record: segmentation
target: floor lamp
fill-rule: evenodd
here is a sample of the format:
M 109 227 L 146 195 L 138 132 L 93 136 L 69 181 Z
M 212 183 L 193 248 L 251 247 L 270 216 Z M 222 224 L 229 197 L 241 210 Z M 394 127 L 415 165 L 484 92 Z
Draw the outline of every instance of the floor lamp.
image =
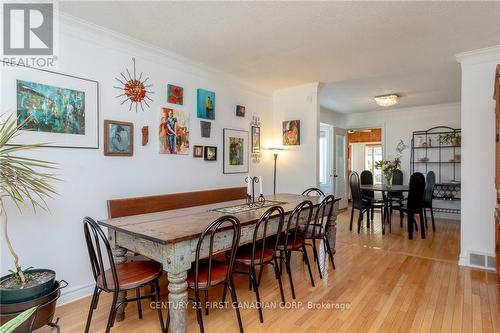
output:
M 283 148 L 277 147 L 271 147 L 273 148 L 268 148 L 273 154 L 274 159 L 273 178 L 273 195 L 277 194 L 276 193 L 276 168 L 277 158 L 280 152 L 283 151 Z

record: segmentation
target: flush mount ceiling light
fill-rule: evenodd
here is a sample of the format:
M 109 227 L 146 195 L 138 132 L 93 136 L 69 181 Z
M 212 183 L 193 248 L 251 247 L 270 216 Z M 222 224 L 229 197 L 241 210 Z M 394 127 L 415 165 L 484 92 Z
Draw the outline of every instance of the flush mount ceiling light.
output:
M 388 95 L 383 95 L 374 97 L 375 102 L 379 105 L 383 107 L 389 107 L 395 105 L 399 103 L 399 96 L 396 94 L 390 94 Z

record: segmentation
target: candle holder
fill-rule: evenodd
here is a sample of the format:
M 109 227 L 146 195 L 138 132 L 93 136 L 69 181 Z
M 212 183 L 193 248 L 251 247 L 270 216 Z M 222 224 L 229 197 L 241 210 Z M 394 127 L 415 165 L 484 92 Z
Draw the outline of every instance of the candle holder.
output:
M 251 185 L 251 194 L 247 192 L 246 198 L 246 202 L 249 208 L 250 207 L 259 207 L 264 205 L 266 200 L 262 193 L 256 199 L 255 194 L 255 184 L 259 183 L 260 181 L 259 177 L 253 177 L 249 176 L 244 179 L 246 183 Z

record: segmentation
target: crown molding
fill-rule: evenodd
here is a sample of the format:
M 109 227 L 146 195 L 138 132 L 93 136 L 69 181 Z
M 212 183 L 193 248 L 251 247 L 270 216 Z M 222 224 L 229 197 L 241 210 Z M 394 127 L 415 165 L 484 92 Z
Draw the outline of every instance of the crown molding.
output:
M 455 56 L 457 61 L 462 65 L 469 65 L 485 63 L 492 62 L 500 62 L 500 45 L 497 45 L 489 47 L 470 51 L 460 53 Z
M 115 31 L 81 19 L 60 11 L 59 13 L 60 23 L 64 24 L 64 28 L 60 29 L 61 34 L 71 35 L 72 37 L 99 45 L 104 47 L 117 49 L 125 53 L 134 53 L 133 56 L 142 57 L 167 67 L 182 71 L 211 80 L 215 77 L 219 80 L 232 84 L 236 84 L 246 90 L 255 94 L 269 98 L 272 96 L 272 91 L 264 90 L 232 74 L 214 68 L 156 46 Z M 110 47 L 110 42 L 114 43 Z

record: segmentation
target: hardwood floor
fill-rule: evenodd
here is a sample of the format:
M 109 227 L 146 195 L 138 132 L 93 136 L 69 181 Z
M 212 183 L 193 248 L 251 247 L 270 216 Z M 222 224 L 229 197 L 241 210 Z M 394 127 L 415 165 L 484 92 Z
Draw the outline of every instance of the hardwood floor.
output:
M 427 239 L 423 240 L 418 237 L 410 241 L 399 227 L 398 217 L 394 216 L 392 233 L 381 236 L 379 214 L 375 216 L 374 228 L 367 230 L 365 222 L 359 236 L 355 231 L 349 232 L 349 211 L 339 215 L 335 262 L 337 270 L 333 271 L 322 255 L 325 272 L 324 280 L 319 279 L 316 265 L 312 266 L 317 287 L 312 287 L 306 269 L 299 255 L 295 255 L 292 264 L 297 303 L 287 303 L 288 309 L 279 308 L 279 293 L 276 281 L 270 270 L 265 270 L 260 290 L 264 306 L 277 305 L 277 309 L 264 308 L 264 324 L 259 322 L 257 309 L 253 308 L 241 309 L 245 332 L 376 332 L 500 332 L 500 289 L 494 273 L 460 267 L 456 264 L 459 253 L 459 239 L 460 231 L 458 222 L 438 220 L 435 235 L 429 225 Z M 135 304 L 129 304 L 125 321 L 116 324 L 112 331 L 138 333 L 159 331 L 156 313 L 148 308 L 146 300 L 143 304 L 144 319 L 138 320 Z M 87 298 L 58 308 L 56 314 L 61 317 L 62 332 L 83 332 L 90 299 Z M 203 318 L 206 332 L 237 332 L 237 322 L 233 308 L 223 309 L 211 309 L 210 315 Z M 104 294 L 93 319 L 91 332 L 104 332 L 111 299 Z M 247 304 L 255 300 L 254 292 L 248 291 L 247 279 L 236 278 L 237 292 L 240 303 Z M 191 308 L 188 313 L 189 332 L 197 332 L 198 328 L 195 313 Z M 288 279 L 284 274 L 283 279 L 286 300 L 292 302 Z M 210 294 L 210 300 L 220 300 L 221 290 Z M 333 307 L 328 309 L 310 309 L 311 305 Z M 39 332 L 51 332 L 47 328 Z

